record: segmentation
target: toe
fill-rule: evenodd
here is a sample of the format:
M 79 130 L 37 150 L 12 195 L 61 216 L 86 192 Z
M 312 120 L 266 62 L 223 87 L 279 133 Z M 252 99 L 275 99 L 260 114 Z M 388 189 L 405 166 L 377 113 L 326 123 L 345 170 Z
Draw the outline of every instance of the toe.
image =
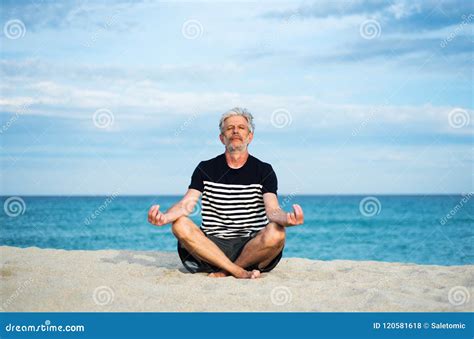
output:
M 259 278 L 261 274 L 260 271 L 256 270 L 253 270 L 252 273 L 252 277 L 253 279 L 258 278 Z

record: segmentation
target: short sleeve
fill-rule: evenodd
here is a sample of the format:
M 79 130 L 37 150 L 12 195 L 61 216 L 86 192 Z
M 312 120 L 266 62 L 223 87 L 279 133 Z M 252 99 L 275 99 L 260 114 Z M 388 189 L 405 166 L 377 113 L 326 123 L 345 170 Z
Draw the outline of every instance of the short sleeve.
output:
M 271 165 L 268 165 L 263 174 L 263 178 L 261 183 L 262 185 L 262 193 L 272 193 L 277 194 L 278 185 L 277 178 L 277 177 Z
M 199 192 L 203 192 L 204 188 L 203 177 L 201 169 L 200 169 L 202 162 L 196 167 L 196 168 L 193 173 L 191 178 L 191 182 L 188 188 L 191 189 L 195 189 L 201 191 Z

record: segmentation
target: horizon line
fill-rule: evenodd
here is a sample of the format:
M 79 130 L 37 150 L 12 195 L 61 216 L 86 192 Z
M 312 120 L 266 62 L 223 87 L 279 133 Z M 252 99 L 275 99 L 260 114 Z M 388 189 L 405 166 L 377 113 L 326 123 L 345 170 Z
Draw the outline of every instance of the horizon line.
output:
M 288 193 L 278 193 L 277 196 L 291 196 L 289 195 L 298 196 L 444 196 L 463 195 L 467 195 L 473 192 L 453 192 L 451 193 L 304 193 L 300 194 Z M 0 197 L 10 197 L 14 196 L 23 197 L 109 197 L 115 195 L 114 193 L 110 194 L 104 194 L 99 194 L 0 194 Z M 117 194 L 116 197 L 154 197 L 152 196 L 161 197 L 171 197 L 184 196 L 184 194 Z

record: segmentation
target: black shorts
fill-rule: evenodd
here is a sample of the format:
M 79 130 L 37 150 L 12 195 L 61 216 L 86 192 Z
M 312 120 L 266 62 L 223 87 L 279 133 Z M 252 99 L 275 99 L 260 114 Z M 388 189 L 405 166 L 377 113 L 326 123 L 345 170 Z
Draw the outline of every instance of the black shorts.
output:
M 242 237 L 226 239 L 219 238 L 211 235 L 205 235 L 213 242 L 224 252 L 229 259 L 233 262 L 238 258 L 245 245 L 259 233 L 256 232 L 249 237 Z M 198 273 L 202 272 L 209 273 L 220 271 L 221 269 L 197 258 L 191 255 L 185 247 L 178 241 L 177 247 L 179 256 L 185 268 L 192 273 Z M 262 272 L 268 272 L 276 267 L 282 257 L 283 249 L 265 268 L 259 269 L 257 264 L 244 268 L 247 270 L 257 269 Z

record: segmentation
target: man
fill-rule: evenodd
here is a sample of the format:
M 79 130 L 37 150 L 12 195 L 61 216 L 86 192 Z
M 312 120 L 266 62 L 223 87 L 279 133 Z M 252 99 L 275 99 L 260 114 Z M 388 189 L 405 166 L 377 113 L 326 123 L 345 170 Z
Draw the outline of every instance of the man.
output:
M 224 277 L 230 274 L 236 278 L 259 278 L 262 272 L 268 272 L 274 268 L 281 259 L 285 241 L 285 227 L 303 224 L 303 212 L 301 206 L 294 204 L 292 213 L 286 213 L 280 208 L 277 197 L 277 179 L 272 167 L 249 154 L 248 147 L 254 137 L 254 128 L 253 117 L 247 110 L 237 107 L 222 115 L 220 122 L 220 140 L 225 146 L 225 153 L 214 158 L 200 163 L 194 171 L 189 188 L 182 200 L 163 213 L 159 209 L 159 205 L 151 206 L 148 215 L 148 221 L 158 227 L 172 222 L 172 231 L 178 240 L 178 253 L 186 269 L 193 273 L 200 272 L 208 272 L 210 277 Z M 200 228 L 187 216 L 192 212 L 202 193 L 202 224 Z

